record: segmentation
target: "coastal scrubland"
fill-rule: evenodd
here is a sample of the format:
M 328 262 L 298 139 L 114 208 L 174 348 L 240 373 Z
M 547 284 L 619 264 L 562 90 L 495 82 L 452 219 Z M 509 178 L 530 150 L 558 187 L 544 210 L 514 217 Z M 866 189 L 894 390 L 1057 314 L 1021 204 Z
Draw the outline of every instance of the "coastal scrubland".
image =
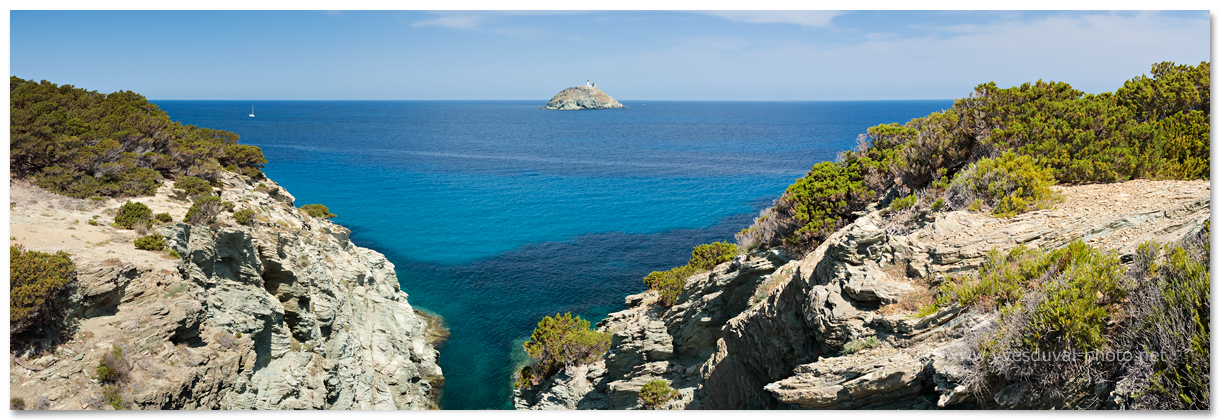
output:
M 879 200 L 884 205 L 903 203 L 895 208 L 916 217 L 932 212 L 971 208 L 991 211 L 998 216 L 1009 217 L 1031 210 L 1050 207 L 1055 199 L 1049 185 L 1127 181 L 1131 179 L 1208 179 L 1210 168 L 1210 62 L 1192 66 L 1166 62 L 1153 65 L 1150 76 L 1136 76 L 1114 92 L 1087 94 L 1063 82 L 1035 82 L 1002 89 L 993 82 L 979 85 L 968 97 L 956 100 L 952 108 L 901 124 L 893 123 L 871 127 L 859 137 L 857 149 L 843 152 L 837 161 L 816 164 L 806 176 L 796 180 L 776 203 L 736 236 L 745 250 L 782 245 L 803 254 L 817 247 L 828 235 L 851 222 L 866 205 Z
M 260 171 L 267 162 L 258 146 L 240 144 L 234 133 L 179 124 L 139 94 L 127 91 L 103 94 L 74 87 L 10 78 L 10 269 L 11 409 L 436 409 L 443 379 L 425 319 L 410 306 L 390 262 L 380 253 L 351 244 L 348 230 L 327 220 L 336 216 L 323 205 L 294 206 L 294 197 Z
M 78 198 L 101 197 L 131 197 L 152 195 L 164 179 L 178 179 L 176 186 L 192 194 L 201 194 L 210 187 L 200 182 L 216 180 L 221 171 L 237 172 L 249 177 L 262 177 L 261 169 L 267 162 L 258 146 L 239 144 L 239 136 L 230 132 L 185 125 L 172 121 L 166 113 L 137 93 L 126 91 L 105 94 L 65 85 L 21 79 L 10 77 L 10 170 L 15 177 L 32 179 L 36 185 L 61 194 Z
M 985 82 L 947 109 L 908 122 L 872 126 L 835 161 L 817 163 L 736 236 L 737 244 L 701 245 L 687 265 L 645 276 L 646 293 L 626 298 L 629 308 L 598 324 L 617 338 L 607 355 L 587 369 L 569 369 L 552 381 L 533 376 L 515 391 L 517 407 L 620 408 L 736 408 L 763 407 L 858 408 L 930 407 L 914 397 L 932 398 L 932 407 L 1210 409 L 1210 222 L 1198 228 L 1183 220 L 1099 240 L 1103 235 L 1140 225 L 1144 220 L 1198 215 L 1193 203 L 1176 210 L 1145 211 L 1088 229 L 1069 225 L 1089 222 L 1087 214 L 1033 233 L 1015 234 L 1038 226 L 1031 220 L 1060 220 L 1055 209 L 1071 197 L 1075 214 L 1080 200 L 1066 195 L 1092 185 L 1142 180 L 1209 180 L 1210 167 L 1210 62 L 1187 66 L 1164 61 L 1110 93 L 1087 94 L 1063 82 L 1038 81 L 1007 88 Z M 904 237 L 962 237 L 959 219 L 971 226 L 992 224 L 971 214 L 985 214 L 1012 234 L 1002 241 L 987 240 L 991 250 L 965 264 L 973 248 L 926 249 L 929 262 L 917 262 Z M 895 348 L 922 348 L 954 327 L 956 344 L 974 356 L 950 364 L 935 356 L 903 373 L 906 354 Z M 1159 235 L 1177 237 L 1168 243 L 1130 241 Z M 756 340 L 773 344 L 736 357 L 733 348 L 754 349 Z M 742 301 L 733 287 L 752 288 L 748 301 Z M 1081 236 L 1059 239 L 1054 226 Z M 889 398 L 869 395 L 882 387 L 893 394 Z M 1084 355 L 1068 362 L 1048 355 Z M 1144 355 L 1132 358 L 1106 358 L 1106 354 Z M 766 390 L 732 389 L 755 383 Z M 714 332 L 694 332 L 709 322 Z M 621 397 L 634 391 L 638 402 Z M 937 372 L 935 381 L 920 372 Z M 901 380 L 878 376 L 902 374 Z

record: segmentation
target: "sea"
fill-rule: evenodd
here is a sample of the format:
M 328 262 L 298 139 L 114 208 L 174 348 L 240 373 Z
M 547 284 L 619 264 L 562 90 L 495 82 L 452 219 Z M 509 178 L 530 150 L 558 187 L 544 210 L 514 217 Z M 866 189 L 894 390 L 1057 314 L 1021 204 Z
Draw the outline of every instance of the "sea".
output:
M 444 377 L 442 409 L 511 409 L 512 373 L 527 360 L 521 347 L 541 318 L 569 312 L 595 323 L 610 313 L 625 309 L 624 297 L 647 289 L 642 280 L 648 273 L 685 264 L 694 245 L 730 240 L 813 166 L 857 145 L 857 137 L 872 125 L 906 121 L 951 107 L 951 100 L 818 102 L 722 102 L 623 100 L 624 109 L 573 111 L 542 110 L 546 99 L 515 101 L 211 101 L 153 100 L 177 122 L 238 133 L 242 143 L 259 146 L 269 161 L 264 172 L 296 197 L 296 205 L 324 204 L 337 216 L 333 221 L 351 229 L 354 244 L 384 253 L 396 268 L 400 283 L 415 308 L 442 316 L 452 335 L 439 350 Z

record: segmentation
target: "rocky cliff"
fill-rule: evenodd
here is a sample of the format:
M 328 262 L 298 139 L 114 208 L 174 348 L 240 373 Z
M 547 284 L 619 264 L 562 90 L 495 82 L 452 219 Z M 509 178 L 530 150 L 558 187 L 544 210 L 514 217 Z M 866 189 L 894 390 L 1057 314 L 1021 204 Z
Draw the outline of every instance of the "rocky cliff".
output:
M 896 225 L 875 205 L 804 258 L 794 259 L 781 249 L 751 253 L 687 279 L 681 297 L 670 309 L 656 303 L 656 291 L 626 297 L 627 310 L 611 314 L 597 328 L 613 333 L 612 347 L 602 361 L 558 374 L 534 387 L 514 391 L 514 404 L 519 409 L 640 409 L 636 394 L 647 381 L 664 378 L 681 395 L 660 408 L 683 409 L 805 408 L 824 409 L 970 408 L 975 407 L 1028 408 L 1123 407 L 1131 391 L 1120 384 L 1083 382 L 1066 384 L 1067 394 L 1040 394 L 1026 383 L 1002 384 L 994 394 L 975 395 L 962 386 L 961 354 L 973 332 L 993 325 L 995 313 L 952 306 L 924 316 L 882 309 L 912 294 L 923 293 L 952 274 L 976 271 L 990 249 L 1007 250 L 1022 244 L 1051 250 L 1079 238 L 1092 245 L 1130 255 L 1138 244 L 1151 239 L 1166 243 L 1200 230 L 1210 216 L 1210 187 L 1207 181 L 1131 181 L 1127 183 L 1060 187 L 1067 199 L 1055 209 L 1036 211 L 1005 220 L 980 212 L 954 211 L 936 214 L 932 220 L 910 229 Z M 844 347 L 869 337 L 878 341 L 853 353 Z
M 121 200 L 78 200 L 54 195 L 18 180 L 11 181 L 11 242 L 42 251 L 64 250 L 72 254 L 79 274 L 69 303 L 68 331 L 57 339 L 43 339 L 13 355 L 10 374 L 11 395 L 32 403 L 44 396 L 51 409 L 110 409 L 102 384 L 93 379 L 101 357 L 118 347 L 129 378 L 118 386 L 121 407 L 141 409 L 434 409 L 443 379 L 429 335 L 427 320 L 412 308 L 400 287 L 392 264 L 382 254 L 351 244 L 348 230 L 329 221 L 304 214 L 294 206 L 294 197 L 270 180 L 256 181 L 226 173 L 221 198 L 258 213 L 249 227 L 236 224 L 231 213 L 222 212 L 219 222 L 208 227 L 174 223 L 152 229 L 167 238 L 169 249 L 161 252 L 136 250 L 132 244 L 136 233 L 108 226 Z M 191 203 L 166 184 L 154 196 L 134 199 L 150 206 L 154 213 L 167 212 L 180 221 Z
M 597 87 L 580 86 L 567 88 L 555 95 L 542 109 L 561 110 L 609 109 L 614 108 L 624 108 L 624 106 Z

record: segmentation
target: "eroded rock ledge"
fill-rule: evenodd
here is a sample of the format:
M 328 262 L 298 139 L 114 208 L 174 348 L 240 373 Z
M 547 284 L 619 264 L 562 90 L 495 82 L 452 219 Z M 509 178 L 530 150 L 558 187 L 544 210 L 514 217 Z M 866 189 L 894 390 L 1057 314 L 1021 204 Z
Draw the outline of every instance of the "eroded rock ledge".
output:
M 1206 181 L 1138 181 L 1114 184 L 1062 187 L 1068 199 L 1055 210 L 1030 212 L 1011 219 L 998 219 L 984 213 L 957 211 L 938 214 L 935 219 L 902 235 L 887 235 L 882 211 L 871 211 L 839 231 L 803 259 L 792 259 L 780 249 L 752 253 L 687 279 L 681 296 L 671 309 L 657 304 L 655 291 L 626 297 L 629 309 L 612 314 L 597 325 L 600 330 L 613 332 L 612 347 L 603 360 L 574 372 L 563 372 L 536 386 L 513 392 L 517 409 L 637 409 L 637 391 L 651 379 L 666 379 L 681 395 L 660 408 L 729 409 L 766 408 L 865 409 L 998 407 L 1024 409 L 1079 407 L 1084 403 L 1121 409 L 1124 391 L 1113 384 L 1065 384 L 1073 393 L 1054 396 L 1024 393 L 1019 384 L 1003 387 L 994 395 L 974 396 L 957 382 L 963 372 L 953 355 L 963 351 L 968 334 L 995 321 L 988 316 L 953 306 L 923 317 L 881 313 L 880 307 L 913 291 L 917 281 L 935 284 L 949 274 L 976 270 L 989 249 L 1008 250 L 1021 243 L 1050 250 L 1080 237 L 1091 245 L 1126 253 L 1145 240 L 1168 242 L 1198 231 L 1210 215 L 1210 184 Z M 879 346 L 843 356 L 841 351 L 848 342 L 867 337 L 878 337 Z

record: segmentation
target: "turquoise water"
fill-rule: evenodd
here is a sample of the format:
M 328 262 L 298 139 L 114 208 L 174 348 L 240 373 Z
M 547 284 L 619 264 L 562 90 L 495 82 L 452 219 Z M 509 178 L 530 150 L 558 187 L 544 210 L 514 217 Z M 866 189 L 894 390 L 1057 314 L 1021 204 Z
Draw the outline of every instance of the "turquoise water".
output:
M 339 216 L 334 221 L 352 229 L 352 242 L 382 252 L 396 265 L 401 284 L 414 305 L 444 316 L 452 337 L 441 349 L 440 363 L 446 377 L 443 409 L 508 409 L 514 350 L 542 316 L 569 311 L 595 321 L 624 307 L 623 296 L 643 291 L 643 275 L 683 264 L 694 245 L 731 238 L 808 168 L 854 146 L 857 135 L 873 124 L 904 121 L 950 107 L 951 100 L 934 101 L 796 102 L 623 102 L 629 108 L 597 111 L 549 111 L 537 109 L 546 101 L 154 101 L 179 122 L 238 133 L 243 143 L 260 146 L 269 160 L 265 173 L 297 197 L 297 206 L 321 202 Z M 252 104 L 258 117 L 247 117 Z

